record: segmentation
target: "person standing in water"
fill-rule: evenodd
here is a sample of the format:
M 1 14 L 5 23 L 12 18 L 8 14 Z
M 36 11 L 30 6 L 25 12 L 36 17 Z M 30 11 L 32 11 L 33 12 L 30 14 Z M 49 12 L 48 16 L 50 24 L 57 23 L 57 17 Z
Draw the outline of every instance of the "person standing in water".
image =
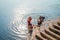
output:
M 27 21 L 28 25 L 28 32 L 31 36 L 32 35 L 33 27 L 31 23 L 32 18 L 30 17 L 29 16 Z
M 30 34 L 31 35 L 32 35 L 33 29 L 33 27 L 31 23 L 32 18 L 30 17 L 29 16 L 27 21 L 28 25 L 28 31 Z M 46 17 L 40 16 L 37 21 L 37 26 L 40 27 L 45 18 Z
M 35 37 L 39 40 L 41 40 L 37 38 L 40 38 L 36 35 L 41 33 L 39 32 L 41 31 L 40 28 L 41 25 L 45 18 L 46 17 L 40 16 L 37 21 L 37 25 L 34 25 L 33 27 L 33 31 L 31 39 L 32 40 L 36 39 L 35 38 Z
M 37 21 L 38 28 L 39 27 L 40 27 L 45 18 L 46 17 L 40 16 Z

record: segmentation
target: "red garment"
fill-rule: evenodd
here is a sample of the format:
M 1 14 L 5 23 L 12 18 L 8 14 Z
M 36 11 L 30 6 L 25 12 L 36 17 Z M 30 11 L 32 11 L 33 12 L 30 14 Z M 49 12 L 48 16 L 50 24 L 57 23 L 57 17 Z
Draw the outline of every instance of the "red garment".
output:
M 31 23 L 32 18 L 30 17 L 28 17 L 27 23 L 28 21 L 28 26 L 31 30 L 33 27 Z

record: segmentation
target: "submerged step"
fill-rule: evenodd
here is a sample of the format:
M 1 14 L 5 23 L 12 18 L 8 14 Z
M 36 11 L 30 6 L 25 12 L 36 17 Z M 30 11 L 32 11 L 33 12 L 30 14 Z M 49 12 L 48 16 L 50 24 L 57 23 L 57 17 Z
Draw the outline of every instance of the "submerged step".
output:
M 52 27 L 50 27 L 49 30 L 59 35 L 60 35 L 60 31 Z
M 48 29 L 46 29 L 45 32 L 52 37 L 58 39 L 60 39 L 60 36 L 56 34 Z
M 54 25 L 53 26 L 53 27 L 59 30 L 60 30 L 60 26 Z
M 37 35 L 40 39 L 44 40 L 48 40 L 46 39 L 45 38 L 41 36 L 41 34 L 38 35 L 37 33 Z
M 59 21 L 57 24 L 60 26 L 60 25 Z
M 35 36 L 37 40 L 44 40 L 42 38 L 37 35 Z
M 41 32 L 42 37 L 46 38 L 48 40 L 57 40 L 44 32 Z

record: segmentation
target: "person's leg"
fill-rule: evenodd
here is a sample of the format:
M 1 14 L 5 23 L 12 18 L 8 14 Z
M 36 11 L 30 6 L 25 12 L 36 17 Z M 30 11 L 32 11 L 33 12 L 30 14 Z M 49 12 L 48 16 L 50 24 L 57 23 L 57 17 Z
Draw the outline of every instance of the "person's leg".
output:
M 32 35 L 33 30 L 29 30 L 30 36 Z

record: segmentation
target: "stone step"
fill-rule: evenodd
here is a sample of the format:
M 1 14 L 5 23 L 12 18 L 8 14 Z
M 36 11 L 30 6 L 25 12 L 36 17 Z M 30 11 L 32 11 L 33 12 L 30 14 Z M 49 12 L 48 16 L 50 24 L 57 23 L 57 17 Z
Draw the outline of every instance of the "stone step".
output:
M 56 29 L 53 27 L 49 27 L 49 30 L 59 35 L 60 35 L 60 31 Z
M 54 25 L 53 26 L 55 29 L 60 30 L 60 26 Z
M 58 39 L 60 39 L 60 36 L 56 34 L 48 29 L 45 29 L 45 32 L 52 37 Z
M 42 37 L 46 38 L 48 40 L 56 40 L 56 39 L 44 32 L 41 32 Z
M 60 26 L 60 25 L 59 21 L 57 24 Z
M 59 23 L 55 23 L 51 25 L 56 25 L 56 26 L 60 27 L 58 24 Z
M 38 40 L 44 40 L 42 38 L 37 35 L 34 37 Z
M 37 39 L 44 40 L 48 40 L 46 39 L 45 38 L 40 35 L 42 34 L 38 34 L 35 36 L 39 38 Z

